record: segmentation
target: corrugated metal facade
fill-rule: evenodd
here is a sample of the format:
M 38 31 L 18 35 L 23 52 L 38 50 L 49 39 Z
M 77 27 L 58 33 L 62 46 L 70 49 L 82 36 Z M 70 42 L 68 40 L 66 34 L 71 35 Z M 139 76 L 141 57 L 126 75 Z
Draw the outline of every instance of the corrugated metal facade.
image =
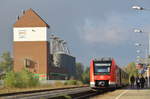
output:
M 75 61 L 75 57 L 68 55 L 64 53 L 55 53 L 54 55 L 53 53 L 53 58 L 55 66 L 57 67 L 61 67 L 67 69 L 69 79 L 71 77 L 76 77 L 76 70 Z

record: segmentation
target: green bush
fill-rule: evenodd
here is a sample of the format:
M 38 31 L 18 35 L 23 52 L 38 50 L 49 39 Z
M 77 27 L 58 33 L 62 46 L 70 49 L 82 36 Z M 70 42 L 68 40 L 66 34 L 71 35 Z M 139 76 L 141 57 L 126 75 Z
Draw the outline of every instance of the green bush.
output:
M 80 81 L 74 80 L 69 80 L 65 82 L 65 85 L 82 85 L 84 84 Z
M 83 85 L 83 82 L 81 81 L 77 81 L 77 85 Z
M 11 71 L 12 72 L 7 72 L 4 78 L 4 85 L 8 87 L 11 87 L 16 85 L 16 74 L 15 73 Z
M 64 83 L 59 81 L 57 81 L 53 84 L 56 86 L 64 86 Z
M 4 78 L 4 83 L 5 87 L 13 87 L 20 88 L 33 87 L 38 85 L 39 83 L 38 79 L 36 79 L 32 73 L 27 70 L 23 69 L 25 70 L 23 70 L 20 72 L 12 72 L 14 71 L 7 72 L 5 77 Z
M 77 83 L 77 81 L 75 80 L 69 80 L 65 82 L 65 85 L 76 85 Z

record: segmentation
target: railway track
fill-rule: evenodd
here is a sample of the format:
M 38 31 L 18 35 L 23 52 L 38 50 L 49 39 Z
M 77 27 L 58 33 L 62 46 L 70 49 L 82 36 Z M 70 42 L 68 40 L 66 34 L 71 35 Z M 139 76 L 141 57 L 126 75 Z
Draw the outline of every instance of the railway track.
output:
M 0 94 L 0 99 L 46 99 L 58 97 L 70 94 L 71 95 L 77 94 L 79 93 L 91 91 L 91 88 L 86 86 L 82 86 L 80 87 L 74 87 L 64 88 L 54 89 L 38 90 L 30 91 L 20 92 L 12 93 Z
M 64 88 L 54 89 L 38 90 L 31 91 L 19 92 L 14 93 L 0 94 L 0 99 L 84 99 L 100 94 L 110 91 L 110 89 L 97 91 L 90 88 L 91 87 L 85 86 L 82 86 L 78 87 L 74 87 Z M 65 98 L 68 97 L 70 98 Z

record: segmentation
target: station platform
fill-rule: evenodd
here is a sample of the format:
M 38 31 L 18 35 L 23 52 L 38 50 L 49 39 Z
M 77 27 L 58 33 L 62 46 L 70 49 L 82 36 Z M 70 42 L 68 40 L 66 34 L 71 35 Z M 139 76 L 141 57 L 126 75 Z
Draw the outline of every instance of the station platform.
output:
M 139 89 L 135 88 L 131 88 L 127 87 L 128 88 L 119 89 L 109 92 L 103 94 L 90 98 L 91 99 L 150 99 L 150 88 Z

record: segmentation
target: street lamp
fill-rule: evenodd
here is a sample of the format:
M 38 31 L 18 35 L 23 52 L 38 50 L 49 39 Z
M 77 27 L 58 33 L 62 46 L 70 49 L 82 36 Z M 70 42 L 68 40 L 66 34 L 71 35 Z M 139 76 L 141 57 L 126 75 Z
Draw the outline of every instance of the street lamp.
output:
M 147 56 L 146 54 L 146 64 L 148 65 L 148 57 L 150 54 L 150 33 L 148 33 L 148 38 L 149 42 L 148 47 L 147 46 L 148 50 L 148 54 L 147 55 L 147 50 L 146 48 L 146 52 Z M 136 6 L 132 6 L 133 9 L 138 10 L 148 10 L 150 9 L 146 9 L 140 6 L 134 5 Z M 147 71 L 148 83 L 148 87 L 150 86 L 150 82 L 149 79 L 150 81 L 149 76 L 149 71 L 150 67 L 148 66 L 147 66 Z M 143 33 L 141 30 L 135 29 L 134 32 L 139 33 Z
M 144 10 L 144 8 L 139 6 L 132 6 L 133 9 L 138 10 Z
M 137 64 L 141 62 L 140 61 L 141 57 L 139 56 L 136 57 Z
M 148 33 L 148 42 L 149 40 L 148 45 L 148 52 L 149 50 L 148 55 L 150 55 L 150 33 L 146 32 L 141 31 L 143 30 L 138 29 L 134 29 L 134 32 L 137 33 Z M 138 45 L 138 44 L 137 43 L 137 45 Z
M 138 53 L 142 52 L 140 50 L 136 50 L 137 54 Z
M 137 47 L 141 47 L 143 45 L 139 43 L 135 43 L 136 48 Z
M 134 29 L 134 32 L 137 33 L 143 33 L 143 31 L 138 29 Z

